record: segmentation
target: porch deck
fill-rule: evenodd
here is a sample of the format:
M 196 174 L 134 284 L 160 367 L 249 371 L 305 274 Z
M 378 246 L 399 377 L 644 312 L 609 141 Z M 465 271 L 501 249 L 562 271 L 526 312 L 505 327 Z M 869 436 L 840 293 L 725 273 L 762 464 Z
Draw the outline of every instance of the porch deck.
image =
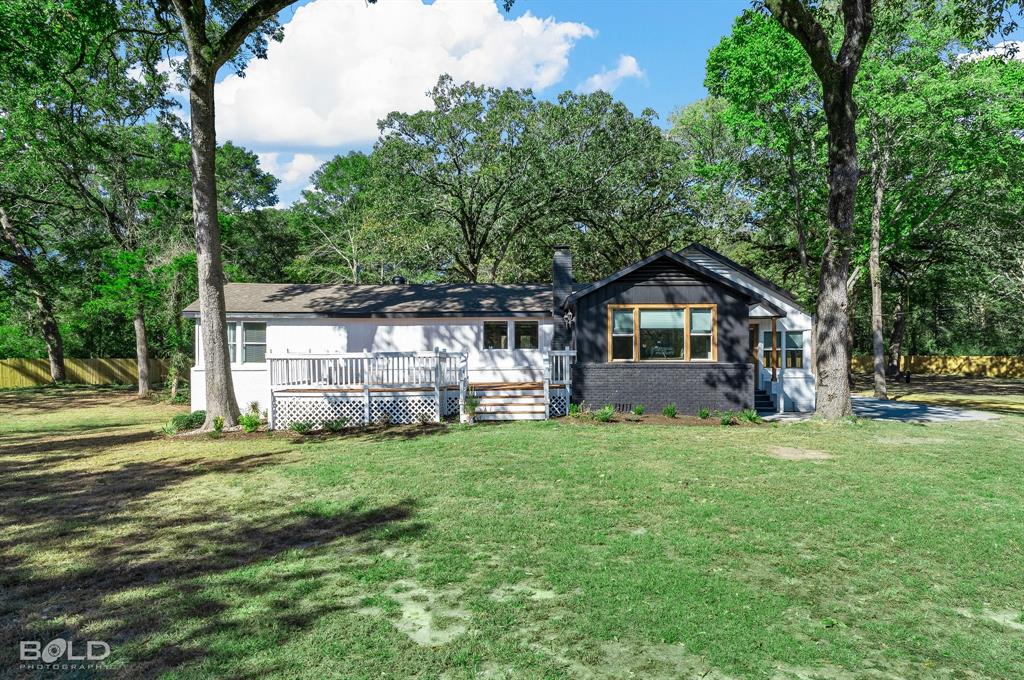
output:
M 350 354 L 268 356 L 270 380 L 270 428 L 280 428 L 302 420 L 317 428 L 327 421 L 344 420 L 347 424 L 356 425 L 378 422 L 408 423 L 426 420 L 440 421 L 447 417 L 466 417 L 466 398 L 471 394 L 479 399 L 476 409 L 479 418 L 489 420 L 542 419 L 567 413 L 571 391 L 571 365 L 576 352 L 566 350 L 544 352 L 542 381 L 521 381 L 469 382 L 466 355 L 438 350 L 434 352 L 397 352 Z

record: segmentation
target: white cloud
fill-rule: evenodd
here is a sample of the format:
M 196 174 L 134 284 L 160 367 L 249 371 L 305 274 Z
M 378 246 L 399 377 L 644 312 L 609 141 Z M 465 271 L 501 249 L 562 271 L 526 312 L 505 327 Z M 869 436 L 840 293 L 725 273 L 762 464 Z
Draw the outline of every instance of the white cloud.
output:
M 278 192 L 284 203 L 290 203 L 304 189 L 309 188 L 309 176 L 326 160 L 315 155 L 306 153 L 283 154 L 279 152 L 259 152 L 257 155 L 262 169 L 272 174 L 281 181 Z M 290 155 L 290 160 L 283 160 L 282 156 Z
M 1003 41 L 992 46 L 991 48 L 974 52 L 965 53 L 960 57 L 965 61 L 977 61 L 985 58 L 994 57 L 1004 59 L 1008 58 L 1012 60 L 1024 61 L 1024 41 Z
M 583 24 L 538 18 L 528 13 L 510 20 L 492 0 L 438 0 L 429 6 L 417 1 L 391 0 L 370 5 L 361 0 L 317 0 L 296 10 L 293 19 L 286 24 L 284 42 L 271 44 L 268 59 L 251 61 L 243 79 L 231 74 L 217 85 L 217 138 L 264 149 L 354 146 L 371 142 L 377 135 L 376 121 L 394 110 L 415 111 L 430 106 L 425 93 L 442 73 L 450 73 L 457 82 L 472 80 L 482 84 L 542 89 L 561 81 L 568 67 L 568 55 L 577 40 L 595 35 L 593 30 Z
M 599 90 L 603 90 L 610 93 L 614 91 L 622 81 L 628 78 L 644 78 L 645 74 L 635 57 L 628 55 L 621 55 L 616 67 L 612 70 L 603 69 L 599 72 L 590 76 L 575 89 L 581 93 L 591 93 Z

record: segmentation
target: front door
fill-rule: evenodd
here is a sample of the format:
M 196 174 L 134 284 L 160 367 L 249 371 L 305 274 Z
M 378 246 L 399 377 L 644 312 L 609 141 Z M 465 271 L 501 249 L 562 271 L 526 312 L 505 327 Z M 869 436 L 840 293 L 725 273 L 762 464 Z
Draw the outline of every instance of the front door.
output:
M 758 324 L 750 324 L 748 328 L 749 334 L 749 346 L 750 358 L 749 363 L 753 364 L 754 368 L 754 383 L 755 389 L 759 389 L 759 385 L 760 371 L 758 365 Z

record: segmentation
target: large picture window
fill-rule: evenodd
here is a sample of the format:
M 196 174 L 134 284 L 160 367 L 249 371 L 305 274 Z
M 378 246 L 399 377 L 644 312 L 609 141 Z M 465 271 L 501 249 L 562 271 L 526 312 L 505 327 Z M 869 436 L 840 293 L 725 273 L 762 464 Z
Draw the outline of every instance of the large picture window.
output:
M 639 304 L 635 305 L 608 305 L 608 361 L 717 361 L 716 334 L 715 329 L 717 309 L 715 305 L 674 305 Z
M 639 313 L 640 339 L 640 359 L 685 359 L 685 330 L 684 321 L 685 311 L 680 309 L 660 310 L 653 310 L 641 309 Z

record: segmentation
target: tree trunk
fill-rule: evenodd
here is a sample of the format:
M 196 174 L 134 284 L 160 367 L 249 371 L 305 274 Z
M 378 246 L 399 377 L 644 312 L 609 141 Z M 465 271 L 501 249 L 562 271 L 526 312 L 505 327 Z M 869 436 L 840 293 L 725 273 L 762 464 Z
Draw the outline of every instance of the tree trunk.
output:
M 33 283 L 33 292 L 47 350 L 51 380 L 55 383 L 66 381 L 66 375 L 62 337 L 48 296 L 43 288 L 38 283 Z
M 904 334 L 906 325 L 902 294 L 894 310 L 894 320 L 890 338 L 888 362 L 888 375 L 892 377 L 897 377 L 900 371 L 900 361 Z
M 236 425 L 240 414 L 234 392 L 228 349 L 223 269 L 215 181 L 215 150 L 214 74 L 212 66 L 201 63 L 197 55 L 191 55 L 190 66 L 191 144 L 191 168 L 193 176 L 193 214 L 195 222 L 200 313 L 205 366 L 206 421 L 202 429 L 212 429 L 214 420 L 218 416 L 223 418 L 223 424 L 230 427 Z
M 138 397 L 146 397 L 150 391 L 149 364 L 149 355 L 145 324 L 144 310 L 141 303 L 137 309 L 133 322 L 136 342 L 136 350 L 138 381 Z
M 873 367 L 874 397 L 880 399 L 887 399 L 887 392 L 885 370 L 885 350 L 883 332 L 882 291 L 880 264 L 880 242 L 881 238 L 880 227 L 888 166 L 888 153 L 880 148 L 877 136 L 877 130 L 872 130 L 872 144 L 873 148 L 872 171 L 873 197 L 871 220 L 871 230 L 869 264 L 869 274 L 871 290 L 871 320 L 873 347 Z
M 849 272 L 855 196 L 858 179 L 857 140 L 855 127 L 856 109 L 852 96 L 852 78 L 826 89 L 825 104 L 829 120 L 828 149 L 829 170 L 828 183 L 829 188 L 827 237 L 822 259 L 817 314 L 817 349 L 816 414 L 829 421 L 852 415 L 850 396 L 848 336 L 849 326 L 847 276 Z

